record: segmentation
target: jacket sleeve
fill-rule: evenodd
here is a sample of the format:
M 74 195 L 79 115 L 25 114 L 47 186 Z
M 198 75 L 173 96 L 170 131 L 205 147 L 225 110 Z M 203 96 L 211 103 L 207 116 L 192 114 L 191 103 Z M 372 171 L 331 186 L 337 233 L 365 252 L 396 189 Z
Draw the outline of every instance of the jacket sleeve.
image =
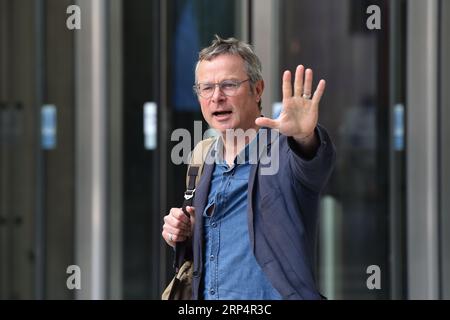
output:
M 318 124 L 315 130 L 319 138 L 320 145 L 314 157 L 310 159 L 303 158 L 299 149 L 297 142 L 291 137 L 287 138 L 289 158 L 289 164 L 295 178 L 298 181 L 305 186 L 315 192 L 321 192 L 330 176 L 333 169 L 336 157 L 335 147 L 332 142 L 325 128 Z

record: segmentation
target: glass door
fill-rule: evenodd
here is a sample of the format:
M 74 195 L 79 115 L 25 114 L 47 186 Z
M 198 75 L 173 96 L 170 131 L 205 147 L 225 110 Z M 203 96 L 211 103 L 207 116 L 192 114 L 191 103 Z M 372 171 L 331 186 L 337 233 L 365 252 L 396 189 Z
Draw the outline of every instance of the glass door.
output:
M 73 34 L 58 26 L 65 26 L 65 16 L 59 13 L 65 11 L 71 1 L 22 1 L 0 0 L 0 59 L 1 63 L 0 92 L 0 281 L 0 299 L 71 299 L 74 293 L 66 288 L 67 266 L 74 264 L 74 181 L 75 177 L 74 160 L 74 81 Z
M 404 297 L 405 255 L 405 232 L 404 225 L 405 209 L 404 146 L 403 127 L 405 111 L 404 107 L 405 47 L 405 2 L 347 0 L 337 1 L 298 1 L 284 0 L 279 2 L 279 34 L 272 45 L 280 48 L 275 68 L 280 79 L 283 70 L 294 70 L 299 63 L 314 70 L 314 79 L 327 79 L 327 88 L 321 102 L 319 122 L 328 129 L 337 150 L 337 161 L 335 169 L 322 198 L 317 277 L 323 294 L 331 299 L 383 299 Z M 370 30 L 367 26 L 369 16 L 366 12 L 369 5 L 376 5 L 380 10 L 381 29 Z M 378 288 L 368 288 L 368 278 L 376 269 L 382 286 Z M 275 90 L 273 104 L 280 98 L 281 88 Z M 281 80 L 273 78 L 276 87 Z
M 194 66 L 200 49 L 210 43 L 216 33 L 224 37 L 241 36 L 241 1 L 216 2 L 197 0 L 153 1 L 135 0 L 122 2 L 122 63 L 123 81 L 121 121 L 122 131 L 122 170 L 123 187 L 121 195 L 122 209 L 121 223 L 122 269 L 122 298 L 159 298 L 172 273 L 173 252 L 161 239 L 162 219 L 172 207 L 180 207 L 185 186 L 186 166 L 173 163 L 171 159 L 172 148 L 177 142 L 171 141 L 172 131 L 183 128 L 194 134 L 194 121 L 202 121 L 199 105 L 191 89 L 194 83 Z M 149 130 L 156 125 L 157 131 Z M 203 130 L 208 129 L 203 122 Z

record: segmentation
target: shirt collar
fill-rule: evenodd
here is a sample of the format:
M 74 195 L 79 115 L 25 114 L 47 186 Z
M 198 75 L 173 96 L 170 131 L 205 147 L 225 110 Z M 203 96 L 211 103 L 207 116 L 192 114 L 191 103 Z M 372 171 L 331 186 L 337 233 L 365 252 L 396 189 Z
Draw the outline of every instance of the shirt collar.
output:
M 270 129 L 266 128 L 262 128 L 258 130 L 256 135 L 238 154 L 234 160 L 234 165 L 239 164 L 257 164 L 263 153 L 267 147 L 268 143 L 264 143 L 262 139 L 268 140 L 267 137 L 270 137 Z M 226 164 L 223 154 L 224 148 L 224 144 L 222 136 L 218 136 L 214 144 L 212 157 L 213 156 L 216 164 Z

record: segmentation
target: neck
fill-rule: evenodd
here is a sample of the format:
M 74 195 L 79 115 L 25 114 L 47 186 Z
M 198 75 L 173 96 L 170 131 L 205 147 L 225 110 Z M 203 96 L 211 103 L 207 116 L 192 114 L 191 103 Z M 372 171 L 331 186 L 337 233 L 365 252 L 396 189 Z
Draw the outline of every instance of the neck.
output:
M 255 125 L 255 127 L 248 129 L 244 131 L 243 129 L 239 130 L 234 130 L 232 129 L 228 130 L 224 133 L 222 133 L 222 137 L 224 149 L 224 157 L 227 164 L 231 166 L 233 164 L 234 160 L 239 152 L 244 149 L 246 145 L 256 137 L 259 127 Z

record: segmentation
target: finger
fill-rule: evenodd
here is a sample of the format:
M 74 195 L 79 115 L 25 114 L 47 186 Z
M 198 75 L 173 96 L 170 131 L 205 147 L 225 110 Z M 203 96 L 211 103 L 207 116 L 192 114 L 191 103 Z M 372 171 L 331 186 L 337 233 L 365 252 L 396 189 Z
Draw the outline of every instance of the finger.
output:
M 304 88 L 303 89 L 303 94 L 310 95 L 311 95 L 312 91 L 312 85 L 313 75 L 313 71 L 310 69 L 306 69 L 305 76 Z
M 185 215 L 181 208 L 173 208 L 170 210 L 170 214 L 176 219 L 181 221 L 182 222 L 187 223 L 185 224 L 189 223 L 189 217 Z
M 292 91 L 291 76 L 291 72 L 289 71 L 285 71 L 283 74 L 282 86 L 283 100 L 286 99 L 291 98 L 292 96 Z
M 294 96 L 296 96 L 301 97 L 301 96 L 303 92 L 303 83 L 304 71 L 304 67 L 303 65 L 299 65 L 296 69 L 294 87 Z
M 171 241 L 170 240 L 170 236 L 164 229 L 162 232 L 162 236 L 164 240 L 165 240 L 167 244 L 173 247 L 174 247 L 174 243 Z
M 175 228 L 181 228 L 187 230 L 190 228 L 190 222 L 186 223 L 177 219 L 171 215 L 167 215 L 169 216 L 164 217 L 164 220 L 165 224 L 169 225 Z
M 180 229 L 186 231 L 190 230 L 190 224 L 186 224 L 181 222 L 180 221 L 175 219 L 172 217 L 173 218 L 168 218 L 165 222 L 164 226 L 169 226 L 172 228 Z
M 268 118 L 262 117 L 260 117 L 255 120 L 255 124 L 261 127 L 267 127 L 273 129 L 279 129 L 280 125 L 280 121 L 279 120 L 275 120 Z
M 172 237 L 172 241 L 175 242 L 182 242 L 186 240 L 187 238 L 186 236 L 174 235 Z
M 189 217 L 193 217 L 191 216 L 195 215 L 195 208 L 190 206 L 186 206 L 186 210 L 189 215 Z
M 180 221 L 171 216 L 167 216 L 164 218 L 164 222 L 163 229 L 165 226 L 169 226 L 172 228 L 181 229 L 186 231 L 190 230 L 190 223 L 187 224 Z
M 195 220 L 195 208 L 190 206 L 187 206 L 186 209 L 190 215 L 190 222 L 192 226 Z
M 164 230 L 163 233 L 163 237 L 169 245 L 175 244 L 177 242 L 181 242 L 187 239 L 187 237 L 182 235 L 177 235 L 170 232 L 166 230 Z
M 188 230 L 183 229 L 175 228 L 169 225 L 164 225 L 163 228 L 163 230 L 167 232 L 168 234 L 172 234 L 174 236 L 186 237 L 190 235 L 190 229 Z
M 312 103 L 315 105 L 318 105 L 325 90 L 326 85 L 326 81 L 322 79 L 319 83 L 312 99 Z

